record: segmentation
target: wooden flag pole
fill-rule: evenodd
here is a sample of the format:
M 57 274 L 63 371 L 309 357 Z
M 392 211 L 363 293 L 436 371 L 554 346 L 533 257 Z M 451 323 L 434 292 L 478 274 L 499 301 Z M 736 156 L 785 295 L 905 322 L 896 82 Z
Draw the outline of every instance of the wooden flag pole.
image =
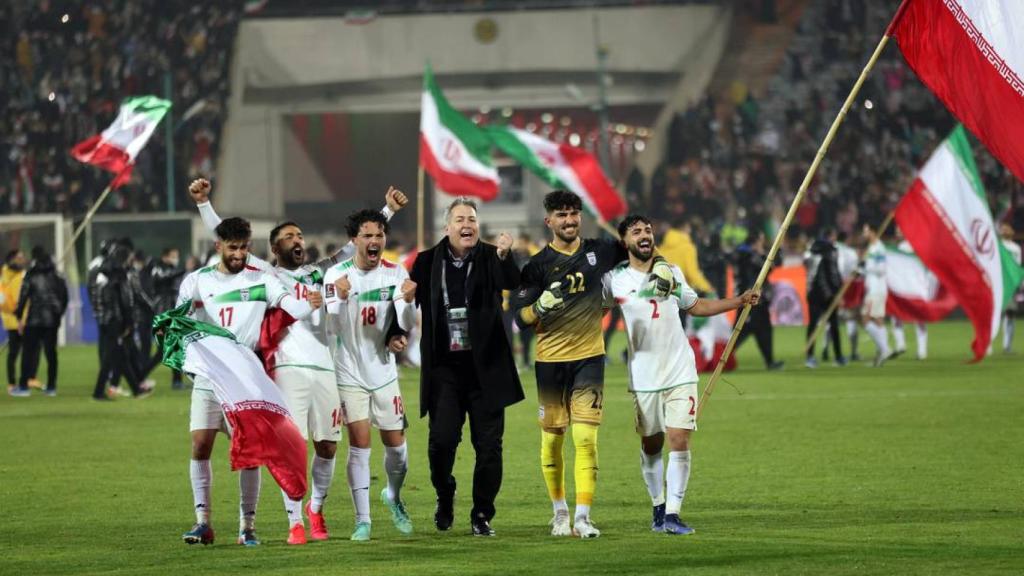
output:
M 783 239 L 810 184 L 834 137 L 854 102 L 867 76 L 877 61 L 889 40 L 887 33 L 882 37 L 868 62 L 860 74 L 824 139 L 781 225 L 756 281 L 752 289 L 758 292 L 767 276 Z M 725 349 L 699 401 L 696 417 L 699 421 L 703 409 L 713 393 L 714 387 L 720 377 L 726 362 L 734 348 L 740 332 L 749 315 L 751 305 L 746 305 L 741 311 Z
M 85 217 L 76 229 L 68 243 L 66 245 L 58 261 L 59 264 L 64 261 L 74 247 L 76 241 L 89 223 L 97 211 L 112 190 L 113 181 L 103 191 L 87 212 Z
M 804 353 L 807 354 L 827 324 L 830 317 L 836 310 L 842 301 L 843 297 L 857 276 L 856 272 L 845 281 L 825 312 L 816 325 L 814 330 L 805 345 Z M 887 216 L 880 227 L 877 236 L 882 237 L 894 218 L 895 208 Z
M 417 251 L 423 250 L 425 246 L 424 241 L 425 239 L 424 235 L 425 195 L 425 174 L 422 165 L 418 166 L 417 181 Z

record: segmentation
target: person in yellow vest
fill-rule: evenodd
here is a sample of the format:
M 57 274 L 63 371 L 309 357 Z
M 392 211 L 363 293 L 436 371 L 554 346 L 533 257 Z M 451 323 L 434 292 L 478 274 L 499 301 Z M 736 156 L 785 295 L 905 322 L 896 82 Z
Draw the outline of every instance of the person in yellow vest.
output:
M 714 292 L 714 288 L 701 271 L 698 262 L 697 247 L 691 236 L 692 224 L 687 220 L 678 228 L 669 227 L 664 233 L 660 244 L 656 251 L 670 263 L 680 268 L 688 284 L 700 293 L 709 293 Z
M 18 382 L 16 370 L 18 358 L 22 347 L 22 337 L 18 330 L 19 326 L 19 320 L 15 313 L 25 273 L 26 258 L 22 251 L 16 249 L 7 253 L 0 274 L 0 316 L 8 339 L 7 372 L 8 393 L 14 392 Z

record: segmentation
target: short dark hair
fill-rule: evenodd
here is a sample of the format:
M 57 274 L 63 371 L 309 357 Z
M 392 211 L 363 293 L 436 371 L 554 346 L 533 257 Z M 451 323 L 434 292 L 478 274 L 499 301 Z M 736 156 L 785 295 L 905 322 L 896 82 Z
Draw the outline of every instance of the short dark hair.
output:
M 161 252 L 161 257 L 169 256 L 171 252 L 178 251 L 180 252 L 178 248 L 174 247 L 164 247 Z
M 248 221 L 239 217 L 230 217 L 221 221 L 215 229 L 216 237 L 222 241 L 247 241 L 251 239 L 251 227 Z
M 642 223 L 650 225 L 653 223 L 644 215 L 634 213 L 626 216 L 618 225 L 618 231 L 620 238 L 624 238 L 628 230 L 637 223 Z
M 567 190 L 555 190 L 544 196 L 544 208 L 549 213 L 562 209 L 571 209 L 582 210 L 582 202 L 579 196 Z
M 299 225 L 293 221 L 286 221 L 279 224 L 272 229 L 269 236 L 269 241 L 271 245 L 275 244 L 278 236 L 282 230 L 286 227 L 291 226 L 301 229 Z
M 9 251 L 6 255 L 4 261 L 5 264 L 9 264 L 13 261 L 20 251 L 19 249 L 15 249 Z
M 35 245 L 31 250 L 31 255 L 33 260 L 42 262 L 50 259 L 49 254 L 44 247 L 40 245 Z
M 379 225 L 385 234 L 389 233 L 389 226 L 387 218 L 379 211 L 368 209 L 363 209 L 350 214 L 346 223 L 346 231 L 349 237 L 354 238 L 358 236 L 360 228 L 364 223 L 373 222 Z

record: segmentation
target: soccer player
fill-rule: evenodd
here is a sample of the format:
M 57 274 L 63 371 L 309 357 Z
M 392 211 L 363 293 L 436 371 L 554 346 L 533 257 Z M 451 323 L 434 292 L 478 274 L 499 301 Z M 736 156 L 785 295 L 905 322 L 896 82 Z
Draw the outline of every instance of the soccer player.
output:
M 694 530 L 681 521 L 679 514 L 687 487 L 691 466 L 689 438 L 696 425 L 697 385 L 698 379 L 693 351 L 678 317 L 678 311 L 683 310 L 693 316 L 711 316 L 758 302 L 759 294 L 749 291 L 733 298 L 708 300 L 700 298 L 687 283 L 678 267 L 671 266 L 672 277 L 667 282 L 650 274 L 654 256 L 654 233 L 650 222 L 644 215 L 627 215 L 617 229 L 630 256 L 603 277 L 604 301 L 622 309 L 628 342 L 629 389 L 634 399 L 636 430 L 641 436 L 641 469 L 653 506 L 652 530 L 672 534 L 691 534 Z M 661 452 L 667 434 L 669 445 L 669 466 L 666 475 Z M 660 281 L 668 283 L 659 290 L 657 285 Z M 660 296 L 667 290 L 670 295 Z
M 380 495 L 381 501 L 389 508 L 394 525 L 403 535 L 412 533 L 413 527 L 400 495 L 407 469 L 407 450 L 404 432 L 406 421 L 394 355 L 404 350 L 408 343 L 405 334 L 393 330 L 392 324 L 397 321 L 399 330 L 406 331 L 415 324 L 415 285 L 403 267 L 380 257 L 386 245 L 388 221 L 381 213 L 362 209 L 348 217 L 346 230 L 356 248 L 355 256 L 332 267 L 325 274 L 324 285 L 329 337 L 332 347 L 337 388 L 341 401 L 341 413 L 349 435 L 348 478 L 355 510 L 355 528 L 350 540 L 365 541 L 370 539 L 371 529 L 369 488 L 370 482 L 371 424 L 378 428 L 385 449 L 384 464 L 387 483 Z
M 311 466 L 312 485 L 311 498 L 304 509 L 310 520 L 310 537 L 315 540 L 326 540 L 329 536 L 322 509 L 334 476 L 336 447 L 341 435 L 340 405 L 334 377 L 334 366 L 327 340 L 326 324 L 318 311 L 306 319 L 293 323 L 282 331 L 273 355 L 274 366 L 270 375 L 282 391 L 291 414 L 305 438 L 312 436 L 315 454 Z M 350 243 L 336 254 L 311 265 L 305 265 L 306 251 L 301 227 L 290 221 L 278 225 L 270 233 L 271 250 L 277 261 L 276 267 L 250 254 L 246 263 L 276 276 L 299 299 L 305 299 L 311 291 L 321 292 L 323 273 L 331 266 L 350 257 L 355 247 Z M 199 210 L 205 224 L 213 230 L 221 221 L 209 201 L 210 183 L 204 179 L 198 179 L 190 185 L 189 191 Z M 306 544 L 301 501 L 293 501 L 282 491 L 289 524 L 288 544 Z M 401 190 L 389 188 L 382 217 L 389 218 L 408 202 Z
M 306 318 L 323 304 L 320 292 L 311 293 L 305 300 L 296 299 L 276 277 L 247 264 L 251 239 L 251 227 L 245 219 L 228 217 L 216 227 L 216 248 L 221 261 L 217 265 L 202 268 L 188 275 L 179 288 L 178 306 L 191 301 L 191 313 L 201 320 L 225 328 L 233 334 L 238 342 L 254 350 L 257 345 L 264 316 L 268 308 L 280 308 L 299 321 Z M 182 538 L 188 544 L 211 544 L 215 538 L 210 522 L 210 504 L 212 472 L 209 460 L 218 430 L 229 432 L 222 410 L 209 382 L 197 375 L 194 380 L 190 414 L 190 428 L 192 439 L 192 455 L 190 473 L 195 505 L 196 523 Z M 260 544 L 253 529 L 260 488 L 260 475 L 258 467 L 240 471 L 240 531 L 238 542 L 249 547 Z
M 618 240 L 583 239 L 579 237 L 581 201 L 577 194 L 557 189 L 545 196 L 546 224 L 554 236 L 547 246 L 531 258 L 522 271 L 522 286 L 517 295 L 517 321 L 534 328 L 537 336 L 535 369 L 540 406 L 539 417 L 542 429 L 541 469 L 553 507 L 552 536 L 600 537 L 600 532 L 589 517 L 597 480 L 597 431 L 602 418 L 605 350 L 601 322 L 604 313 L 601 283 L 603 276 L 626 257 L 625 249 Z M 576 504 L 574 526 L 570 527 L 569 512 L 564 491 L 563 456 L 564 435 L 570 423 L 575 450 L 575 474 Z M 657 269 L 670 278 L 671 270 L 662 258 Z
M 879 236 L 877 231 L 866 223 L 862 231 L 868 245 L 864 257 L 864 270 L 865 294 L 861 312 L 865 329 L 876 345 L 876 353 L 872 366 L 881 367 L 890 355 L 887 333 L 884 322 L 888 288 L 886 276 L 886 249 Z

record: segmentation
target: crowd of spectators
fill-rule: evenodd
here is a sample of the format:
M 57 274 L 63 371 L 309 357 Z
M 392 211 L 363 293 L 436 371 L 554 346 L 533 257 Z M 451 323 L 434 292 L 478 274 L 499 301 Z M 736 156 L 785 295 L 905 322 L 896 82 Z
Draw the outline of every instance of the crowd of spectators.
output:
M 77 215 L 85 211 L 110 180 L 109 175 L 71 159 L 67 151 L 76 143 L 102 131 L 115 118 L 121 100 L 130 95 L 153 94 L 173 100 L 174 172 L 179 184 L 192 174 L 213 175 L 229 85 L 228 74 L 231 50 L 243 5 L 242 0 L 203 3 L 186 0 L 28 0 L 0 3 L 0 30 L 4 37 L 0 68 L 0 214 L 54 212 Z M 162 126 L 138 158 L 132 183 L 116 191 L 105 209 L 123 212 L 167 210 L 165 136 Z
M 697 236 L 709 238 L 717 231 L 726 250 L 742 242 L 747 228 L 762 229 L 772 237 L 783 218 L 826 132 L 891 18 L 894 3 L 875 0 L 820 0 L 809 4 L 775 78 L 760 97 L 741 89 L 714 100 L 711 96 L 674 118 L 666 161 L 654 178 L 650 205 L 665 214 L 669 226 L 692 220 Z M 919 168 L 955 124 L 955 119 L 916 77 L 903 60 L 895 43 L 891 43 L 865 84 L 818 171 L 787 235 L 788 252 L 798 255 L 819 232 L 832 225 L 853 238 L 863 222 L 877 226 L 900 199 Z M 975 155 L 993 210 L 1001 218 L 1020 184 L 979 144 Z

